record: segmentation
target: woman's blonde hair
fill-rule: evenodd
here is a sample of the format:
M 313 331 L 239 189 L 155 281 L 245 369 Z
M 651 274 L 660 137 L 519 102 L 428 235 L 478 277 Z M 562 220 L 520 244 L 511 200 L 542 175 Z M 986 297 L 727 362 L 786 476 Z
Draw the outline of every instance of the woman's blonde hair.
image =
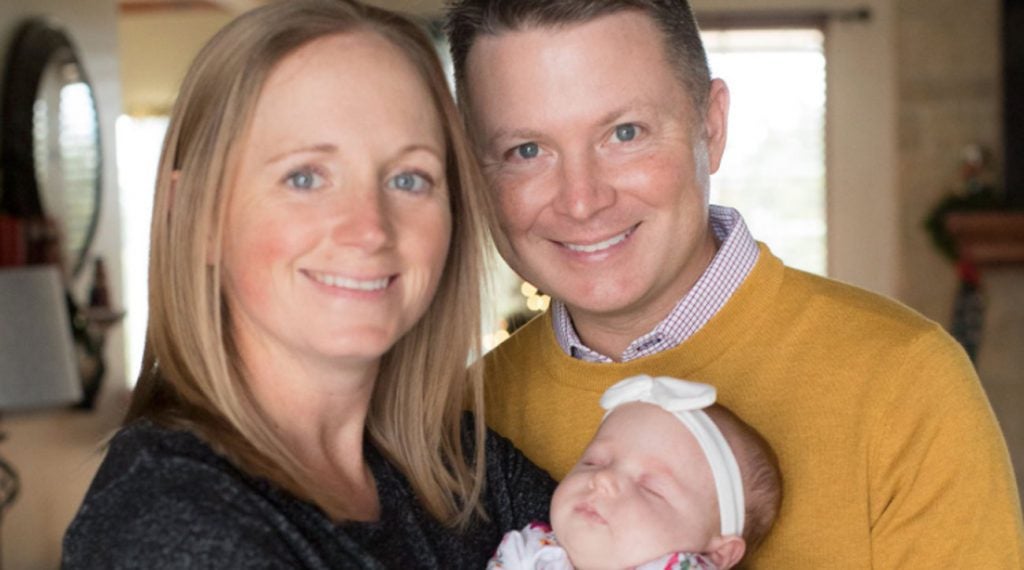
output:
M 480 278 L 487 217 L 494 217 L 478 169 L 431 41 L 413 22 L 392 13 L 345 0 L 283 0 L 247 12 L 226 26 L 201 50 L 186 76 L 171 117 L 159 166 L 151 235 L 147 344 L 142 369 L 125 422 L 145 417 L 169 427 L 190 429 L 248 472 L 269 479 L 340 518 L 348 511 L 343 497 L 332 496 L 314 480 L 276 434 L 247 387 L 234 344 L 219 262 L 228 190 L 239 154 L 236 148 L 248 126 L 264 82 L 279 62 L 312 40 L 335 34 L 375 32 L 399 48 L 421 74 L 442 123 L 447 145 L 446 171 L 453 228 L 445 269 L 436 294 L 421 320 L 383 356 L 367 419 L 367 437 L 407 477 L 423 506 L 439 520 L 463 529 L 478 512 L 484 479 L 484 434 L 480 370 L 465 366 L 480 344 Z M 475 413 L 475 439 L 463 440 L 462 421 L 466 406 Z M 345 97 L 341 93 L 315 95 Z

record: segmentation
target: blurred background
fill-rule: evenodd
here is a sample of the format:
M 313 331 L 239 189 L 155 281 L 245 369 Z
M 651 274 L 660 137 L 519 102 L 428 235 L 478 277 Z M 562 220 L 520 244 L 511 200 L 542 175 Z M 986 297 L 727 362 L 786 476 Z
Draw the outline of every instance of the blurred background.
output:
M 952 330 L 973 355 L 1013 453 L 1018 474 L 1024 472 L 1024 220 L 1020 217 L 1024 130 L 1020 126 L 1024 54 L 1014 37 L 1024 16 L 1024 1 L 1006 0 L 692 0 L 706 38 L 713 74 L 727 80 L 732 94 L 729 141 L 723 166 L 712 182 L 714 202 L 739 208 L 756 236 L 792 265 L 892 296 Z M 146 320 L 146 258 L 154 173 L 165 126 L 182 75 L 202 44 L 236 14 L 258 4 L 258 0 L 4 0 L 0 7 L 0 54 L 10 68 L 18 28 L 27 18 L 44 17 L 67 33 L 84 76 L 67 83 L 87 85 L 96 113 L 77 113 L 98 128 L 98 161 L 92 161 L 98 193 L 88 205 L 83 233 L 93 236 L 73 255 L 80 268 L 65 275 L 68 297 L 85 321 L 74 337 L 87 404 L 32 412 L 6 412 L 0 397 L 0 428 L 8 435 L 0 444 L 0 453 L 20 475 L 20 493 L 0 516 L 0 562 L 7 569 L 59 568 L 61 537 L 100 461 L 102 440 L 116 428 L 139 366 Z M 502 341 L 514 327 L 547 307 L 548 298 L 497 262 L 491 269 L 483 351 Z M 442 1 L 370 2 L 412 14 L 434 33 L 441 53 L 446 48 L 437 30 Z M 8 137 L 9 119 L 5 113 L 0 137 Z M 11 75 L 5 75 L 0 90 L 10 89 Z

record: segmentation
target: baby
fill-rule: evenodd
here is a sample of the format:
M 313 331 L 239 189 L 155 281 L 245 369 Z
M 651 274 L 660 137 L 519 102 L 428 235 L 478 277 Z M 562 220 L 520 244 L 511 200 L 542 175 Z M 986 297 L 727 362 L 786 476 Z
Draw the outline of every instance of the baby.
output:
M 579 461 L 555 490 L 551 505 L 551 528 L 540 522 L 506 535 L 487 569 L 539 570 L 635 568 L 644 570 L 727 569 L 735 566 L 764 539 L 772 525 L 781 503 L 781 478 L 773 452 L 761 436 L 724 407 L 715 404 L 716 390 L 708 385 L 663 377 L 637 376 L 623 380 L 607 390 L 600 401 L 607 414 Z

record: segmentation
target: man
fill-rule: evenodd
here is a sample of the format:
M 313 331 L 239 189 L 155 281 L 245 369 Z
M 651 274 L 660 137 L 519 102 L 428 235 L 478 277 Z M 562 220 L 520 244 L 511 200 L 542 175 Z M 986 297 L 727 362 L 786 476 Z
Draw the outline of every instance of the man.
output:
M 615 381 L 639 373 L 672 376 L 715 384 L 722 402 L 768 437 L 778 456 L 784 480 L 784 500 L 778 524 L 751 563 L 761 568 L 924 568 L 964 564 L 987 568 L 1024 568 L 1024 543 L 1019 502 L 1005 444 L 974 370 L 957 344 L 936 325 L 898 303 L 849 286 L 787 268 L 763 245 L 753 241 L 737 211 L 708 205 L 709 175 L 717 171 L 726 141 L 729 94 L 725 83 L 711 79 L 695 22 L 687 3 L 650 0 L 459 0 L 450 9 L 448 27 L 460 100 L 498 209 L 498 247 L 513 269 L 555 299 L 550 311 L 527 325 L 486 358 L 488 422 L 559 479 L 570 468 L 601 419 L 598 396 Z

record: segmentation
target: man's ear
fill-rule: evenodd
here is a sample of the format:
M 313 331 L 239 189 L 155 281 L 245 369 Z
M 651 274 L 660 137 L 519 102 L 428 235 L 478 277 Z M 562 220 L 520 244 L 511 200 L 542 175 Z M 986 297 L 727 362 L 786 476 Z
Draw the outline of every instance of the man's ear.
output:
M 746 549 L 745 542 L 741 537 L 733 535 L 728 536 L 717 536 L 713 538 L 704 554 L 720 570 L 726 570 L 735 566 L 742 559 Z
M 709 174 L 714 174 L 719 168 L 726 144 L 727 138 L 730 97 L 728 88 L 724 81 L 716 78 L 711 83 L 704 123 L 704 133 L 706 140 L 709 163 Z

